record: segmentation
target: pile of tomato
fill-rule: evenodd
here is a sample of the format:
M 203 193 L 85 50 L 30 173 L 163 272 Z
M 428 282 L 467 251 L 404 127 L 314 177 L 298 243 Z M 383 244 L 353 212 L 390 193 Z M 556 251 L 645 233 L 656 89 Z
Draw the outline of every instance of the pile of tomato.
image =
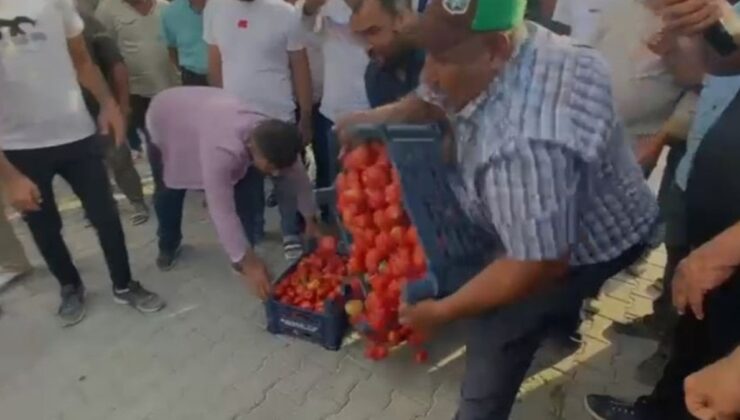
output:
M 415 358 L 418 362 L 424 362 L 427 358 L 422 336 L 399 324 L 398 310 L 404 285 L 423 277 L 427 270 L 426 258 L 415 228 L 411 224 L 403 206 L 399 176 L 392 166 L 385 146 L 379 142 L 354 147 L 342 160 L 343 171 L 337 178 L 338 209 L 344 225 L 353 237 L 347 269 L 350 275 L 365 277 L 370 288 L 363 302 L 348 302 L 346 309 L 353 325 L 363 324 L 369 327 L 366 357 L 377 361 L 387 357 L 389 348 L 408 341 L 417 351 Z
M 278 283 L 274 291 L 274 298 L 281 303 L 320 313 L 324 312 L 326 301 L 334 301 L 340 306 L 343 300 L 341 283 L 347 274 L 347 260 L 337 253 L 337 242 L 335 238 L 329 236 L 320 238 L 318 247 L 314 252 L 302 258 L 294 270 Z

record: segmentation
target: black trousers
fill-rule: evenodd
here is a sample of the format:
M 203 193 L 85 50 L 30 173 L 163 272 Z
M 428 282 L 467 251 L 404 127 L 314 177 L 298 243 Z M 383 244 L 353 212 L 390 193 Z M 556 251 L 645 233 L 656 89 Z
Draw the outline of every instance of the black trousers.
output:
M 137 95 L 131 95 L 130 100 L 131 114 L 129 124 L 129 130 L 140 130 L 145 136 L 145 140 L 147 151 L 147 155 L 151 170 L 155 189 L 154 194 L 156 197 L 157 192 L 164 188 L 163 177 L 163 166 L 161 154 L 155 147 L 152 147 L 150 136 L 146 127 L 146 116 L 151 102 L 151 98 Z
M 183 67 L 180 68 L 182 83 L 185 86 L 209 86 L 207 75 L 202 74 L 194 72 Z
M 37 149 L 5 151 L 8 160 L 21 172 L 38 186 L 43 200 L 39 211 L 25 213 L 24 218 L 30 229 L 35 242 L 49 269 L 62 286 L 81 284 L 81 278 L 62 236 L 62 220 L 55 201 L 52 181 L 57 174 L 65 179 L 80 200 L 87 216 L 96 230 L 114 286 L 119 289 L 126 288 L 131 280 L 131 275 L 124 234 L 115 202 L 113 198 L 104 161 L 104 156 L 100 141 L 94 136 L 79 141 L 59 146 Z

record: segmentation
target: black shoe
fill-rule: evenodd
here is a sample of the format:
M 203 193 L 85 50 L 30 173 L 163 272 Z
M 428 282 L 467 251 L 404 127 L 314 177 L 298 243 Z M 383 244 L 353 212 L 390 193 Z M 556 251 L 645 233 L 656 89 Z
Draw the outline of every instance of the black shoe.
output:
M 172 251 L 164 250 L 160 250 L 156 262 L 157 267 L 162 271 L 167 271 L 171 270 L 175 266 L 181 251 L 181 246 L 179 246 Z
M 592 417 L 597 420 L 650 420 L 646 417 L 643 408 L 644 402 L 640 401 L 634 404 L 605 395 L 596 395 L 592 394 L 586 396 L 584 402 L 585 408 Z
M 142 287 L 140 283 L 133 281 L 131 281 L 128 288 L 121 290 L 117 290 L 114 288 L 113 294 L 116 303 L 129 305 L 144 313 L 150 313 L 157 312 L 165 307 L 165 302 L 155 293 L 149 291 Z
M 83 285 L 73 286 L 75 285 L 67 285 L 62 287 L 61 294 L 61 303 L 58 309 L 57 315 L 60 321 L 62 327 L 69 327 L 77 324 L 83 320 L 86 314 L 84 302 L 85 289 Z

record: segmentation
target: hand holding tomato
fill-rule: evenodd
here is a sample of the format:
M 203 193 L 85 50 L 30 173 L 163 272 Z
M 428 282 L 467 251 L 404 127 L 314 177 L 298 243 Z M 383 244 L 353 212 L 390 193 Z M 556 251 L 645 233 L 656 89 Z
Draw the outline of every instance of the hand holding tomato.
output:
M 269 297 L 271 282 L 271 277 L 264 262 L 255 254 L 250 249 L 245 256 L 241 264 L 241 274 L 254 294 L 264 301 Z
M 409 327 L 415 331 L 420 331 L 423 333 L 429 333 L 439 326 L 451 321 L 445 308 L 444 301 L 438 300 L 426 300 L 413 305 L 401 303 L 399 310 L 399 320 L 402 325 Z

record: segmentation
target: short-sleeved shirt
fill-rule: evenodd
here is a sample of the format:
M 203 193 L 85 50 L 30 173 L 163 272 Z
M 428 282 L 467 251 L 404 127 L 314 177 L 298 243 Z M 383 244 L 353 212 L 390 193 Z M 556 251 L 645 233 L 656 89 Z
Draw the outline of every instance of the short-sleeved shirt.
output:
M 79 36 L 83 32 L 84 25 L 74 6 L 73 0 L 24 0 L 20 1 L 0 1 L 0 17 L 4 22 L 0 26 L 0 147 L 4 150 L 19 150 L 51 147 L 69 143 L 83 139 L 95 133 L 95 126 L 85 106 L 75 70 L 68 50 L 67 39 Z
M 371 107 L 377 107 L 394 102 L 412 92 L 418 87 L 421 73 L 425 59 L 425 54 L 423 50 L 412 49 L 408 51 L 393 62 L 383 64 L 374 60 L 369 63 L 365 73 L 365 82 L 368 99 Z
M 223 85 L 224 89 L 239 97 L 243 101 L 250 103 L 258 111 L 271 117 L 286 121 L 294 121 L 296 108 L 289 57 L 289 53 L 305 49 L 304 33 L 300 23 L 300 16 L 293 6 L 282 0 L 261 0 L 253 2 L 245 2 L 237 0 L 213 0 L 208 2 L 204 14 L 204 38 L 207 44 L 217 46 L 221 52 Z
M 161 24 L 162 36 L 169 47 L 177 50 L 179 65 L 192 72 L 203 75 L 207 74 L 208 66 L 207 45 L 203 39 L 203 15 L 192 8 L 189 0 L 175 0 L 165 8 L 161 15 Z
M 550 260 L 569 255 L 573 266 L 604 262 L 615 258 L 636 244 L 651 242 L 657 224 L 658 206 L 625 139 L 625 134 L 614 107 L 607 65 L 593 49 L 573 45 L 569 38 L 557 36 L 536 24 L 527 24 L 528 34 L 515 54 L 485 92 L 450 118 L 456 137 L 459 180 L 456 189 L 464 208 L 481 227 L 500 237 L 507 257 L 519 260 Z M 422 85 L 419 96 L 437 104 L 440 96 Z
M 216 228 L 218 235 L 232 262 L 241 261 L 247 249 L 248 242 L 236 211 L 233 188 L 246 174 L 252 163 L 252 158 L 246 146 L 248 137 L 255 126 L 267 118 L 238 98 L 222 89 L 207 87 L 178 87 L 162 92 L 153 99 L 147 114 L 147 126 L 153 142 L 161 152 L 164 169 L 164 182 L 169 188 L 205 190 L 209 212 Z M 313 218 L 317 211 L 311 183 L 300 161 L 280 176 L 285 177 L 288 193 L 296 197 L 298 209 L 306 218 Z
M 153 0 L 154 5 L 148 15 L 142 15 L 124 0 L 106 0 L 101 3 L 96 11 L 95 16 L 104 26 L 109 33 L 115 40 L 128 68 L 130 78 L 129 83 L 130 93 L 146 97 L 152 97 L 161 91 L 177 84 L 178 78 L 174 67 L 170 61 L 166 45 L 161 37 L 160 24 L 160 14 L 167 4 L 164 0 Z

